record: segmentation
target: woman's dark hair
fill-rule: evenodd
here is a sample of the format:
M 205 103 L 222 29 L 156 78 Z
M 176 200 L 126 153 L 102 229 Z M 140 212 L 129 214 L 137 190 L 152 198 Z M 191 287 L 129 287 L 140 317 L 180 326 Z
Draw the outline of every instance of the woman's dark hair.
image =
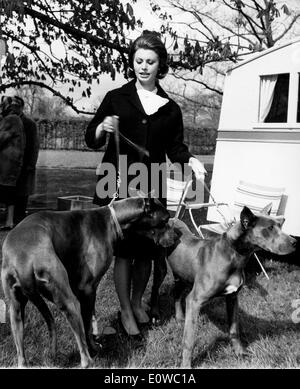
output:
M 158 55 L 159 59 L 159 68 L 157 76 L 158 79 L 161 79 L 165 77 L 169 69 L 168 63 L 168 55 L 165 46 L 161 40 L 158 33 L 154 31 L 153 32 L 149 31 L 144 31 L 142 35 L 135 40 L 132 44 L 130 48 L 129 55 L 129 68 L 127 74 L 129 78 L 135 78 L 133 63 L 134 56 L 137 50 L 140 49 L 152 50 Z

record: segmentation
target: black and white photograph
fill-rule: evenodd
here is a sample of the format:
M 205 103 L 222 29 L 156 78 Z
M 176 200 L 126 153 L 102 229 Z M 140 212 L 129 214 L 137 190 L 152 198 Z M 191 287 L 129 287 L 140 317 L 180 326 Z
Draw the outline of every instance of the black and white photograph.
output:
M 0 0 L 0 370 L 46 371 L 87 369 L 101 374 L 99 383 L 135 385 L 151 383 L 200 384 L 201 371 L 300 370 L 300 107 L 300 0 Z

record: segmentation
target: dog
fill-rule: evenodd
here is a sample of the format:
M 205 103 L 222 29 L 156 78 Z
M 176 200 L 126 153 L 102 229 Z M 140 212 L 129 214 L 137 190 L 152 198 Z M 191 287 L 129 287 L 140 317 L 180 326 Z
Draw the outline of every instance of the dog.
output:
M 51 351 L 54 359 L 56 352 L 56 336 L 54 320 L 44 298 L 56 304 L 59 309 L 64 312 L 74 334 L 79 349 L 81 360 L 81 365 L 84 369 L 92 364 L 91 354 L 98 350 L 92 336 L 91 320 L 94 309 L 97 286 L 112 262 L 115 244 L 122 235 L 122 231 L 128 228 L 133 228 L 146 235 L 162 246 L 173 243 L 172 236 L 167 233 L 170 214 L 158 200 L 138 197 L 115 201 L 113 205 L 100 207 L 96 209 L 64 211 L 42 211 L 28 216 L 7 235 L 2 248 L 3 258 L 1 276 L 4 292 L 9 304 L 11 327 L 17 351 L 18 367 L 26 365 L 23 342 L 24 316 L 25 306 L 29 299 L 38 309 L 46 321 L 49 330 Z
M 283 216 L 269 217 L 264 209 L 259 216 L 254 215 L 249 208 L 244 207 L 240 215 L 240 221 L 231 226 L 224 235 L 209 239 L 204 239 L 194 236 L 185 223 L 177 219 L 170 219 L 179 238 L 173 246 L 167 248 L 167 260 L 175 279 L 174 293 L 175 297 L 175 314 L 178 321 L 185 320 L 181 302 L 184 290 L 187 283 L 193 286 L 186 298 L 185 325 L 184 324 L 183 343 L 182 367 L 191 368 L 192 354 L 197 320 L 201 307 L 211 299 L 217 296 L 225 295 L 229 328 L 229 336 L 234 350 L 237 355 L 241 355 L 245 353 L 239 337 L 238 318 L 238 293 L 244 282 L 244 269 L 250 256 L 259 249 L 263 249 L 279 255 L 284 255 L 295 251 L 297 240 L 282 232 L 281 228 L 284 221 Z M 162 261 L 155 261 L 157 268 L 154 273 L 151 301 L 151 316 L 155 319 L 159 318 L 158 297 L 159 288 L 167 272 L 166 262 Z

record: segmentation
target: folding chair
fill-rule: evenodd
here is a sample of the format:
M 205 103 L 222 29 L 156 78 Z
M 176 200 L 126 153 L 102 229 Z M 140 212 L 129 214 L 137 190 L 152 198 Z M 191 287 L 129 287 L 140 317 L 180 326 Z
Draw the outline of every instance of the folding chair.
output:
M 167 180 L 167 209 L 170 211 L 174 211 L 175 213 L 175 217 L 178 218 L 181 212 L 185 207 L 185 201 L 188 191 L 192 184 L 192 180 L 190 178 L 186 181 L 182 181 L 174 179 L 168 177 Z
M 227 210 L 220 212 L 224 222 L 207 224 L 198 226 L 197 230 L 203 238 L 203 234 L 201 230 L 205 230 L 219 234 L 224 233 L 230 225 L 238 220 L 243 207 L 246 206 L 255 214 L 259 213 L 265 208 L 269 206 L 271 216 L 277 216 L 281 210 L 281 203 L 285 188 L 277 188 L 259 185 L 240 180 L 236 188 L 233 203 L 231 204 L 226 204 Z M 192 213 L 190 218 L 193 218 Z
M 196 202 L 192 199 L 188 199 L 193 182 L 191 175 L 185 180 L 180 180 L 169 177 L 167 179 L 167 209 L 175 212 L 175 218 L 182 218 L 187 209 L 190 213 L 194 209 L 207 208 L 213 206 L 218 206 L 227 205 L 224 203 L 209 202 L 203 203 Z M 197 231 L 197 227 L 196 225 L 192 213 L 191 215 L 191 219 Z

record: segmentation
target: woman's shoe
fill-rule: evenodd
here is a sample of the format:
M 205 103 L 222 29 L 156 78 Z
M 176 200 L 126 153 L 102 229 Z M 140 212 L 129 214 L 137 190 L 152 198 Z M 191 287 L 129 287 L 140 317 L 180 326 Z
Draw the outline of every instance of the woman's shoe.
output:
M 134 334 L 135 335 L 128 334 L 128 333 L 124 326 L 122 322 L 121 316 L 121 312 L 119 310 L 118 315 L 118 320 L 119 328 L 120 328 L 123 335 L 125 335 L 126 339 L 131 343 L 133 348 L 139 348 L 144 346 L 145 339 L 142 333 Z
M 142 330 L 147 330 L 152 328 L 152 322 L 150 320 L 147 322 L 141 323 L 137 321 L 137 323 L 138 327 Z
M 151 328 L 152 324 L 150 319 L 146 322 L 142 322 L 138 321 L 137 317 L 134 312 L 133 310 L 133 312 L 134 316 L 137 324 L 140 329 L 147 329 Z

